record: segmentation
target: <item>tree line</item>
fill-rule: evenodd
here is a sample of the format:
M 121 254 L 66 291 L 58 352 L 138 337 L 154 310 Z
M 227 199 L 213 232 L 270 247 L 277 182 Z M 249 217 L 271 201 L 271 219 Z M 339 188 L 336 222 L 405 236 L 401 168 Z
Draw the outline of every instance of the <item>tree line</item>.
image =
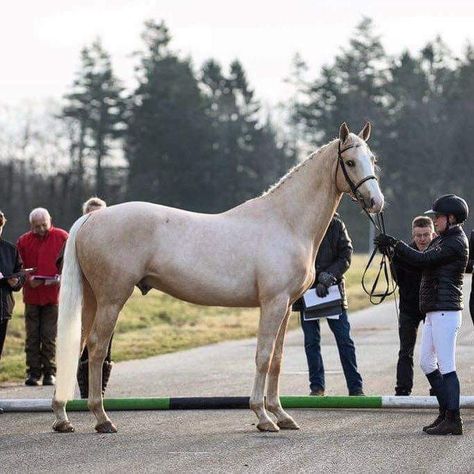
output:
M 9 219 L 5 234 L 13 239 L 26 229 L 29 209 L 40 205 L 50 209 L 56 224 L 68 228 L 80 212 L 80 204 L 92 194 L 99 195 L 111 204 L 128 200 L 144 200 L 202 212 L 220 212 L 259 194 L 271 185 L 312 148 L 322 145 L 336 136 L 340 123 L 346 121 L 355 132 L 369 119 L 374 127 L 371 148 L 376 152 L 381 169 L 381 184 L 387 199 L 386 218 L 389 233 L 408 238 L 410 220 L 428 207 L 438 194 L 454 192 L 473 202 L 470 174 L 472 167 L 470 135 L 474 119 L 474 50 L 468 45 L 462 57 L 455 57 L 440 37 L 429 42 L 417 53 L 403 52 L 395 57 L 387 54 L 371 20 L 365 17 L 356 28 L 347 45 L 312 78 L 304 60 L 297 55 L 289 78 L 294 88 L 294 98 L 283 105 L 289 122 L 275 127 L 270 117 L 263 117 L 260 103 L 247 79 L 243 65 L 236 59 L 226 71 L 216 60 L 210 59 L 197 71 L 189 58 L 182 58 L 171 49 L 171 34 L 164 22 L 146 21 L 142 35 L 143 49 L 136 54 L 136 80 L 131 91 L 126 89 L 114 72 L 110 56 L 98 40 L 82 49 L 79 68 L 68 92 L 59 105 L 52 105 L 40 126 L 23 114 L 21 127 L 0 138 L 0 202 Z M 367 250 L 368 224 L 358 208 L 345 198 L 340 209 L 359 251 Z
M 387 201 L 386 210 L 387 231 L 406 239 L 410 237 L 411 219 L 430 208 L 434 199 L 440 195 L 451 193 L 460 194 L 474 207 L 474 192 L 470 174 L 473 170 L 472 133 L 474 122 L 474 49 L 468 44 L 462 57 L 455 57 L 440 37 L 429 42 L 416 54 L 405 51 L 393 58 L 387 54 L 371 20 L 365 17 L 356 28 L 347 46 L 341 50 L 331 63 L 322 68 L 316 78 L 307 79 L 307 66 L 301 58 L 295 58 L 292 79 L 297 91 L 291 110 L 291 119 L 294 127 L 303 141 L 318 146 L 333 138 L 340 123 L 345 120 L 354 128 L 361 127 L 365 120 L 371 121 L 374 126 L 371 148 L 376 152 L 381 169 L 380 180 Z M 368 228 L 365 220 L 349 201 L 345 200 L 341 208 L 352 232 L 360 246 L 367 242 Z M 465 228 L 471 228 L 472 219 Z
M 20 120 L 23 129 L 10 132 L 16 140 L 0 139 L 0 203 L 9 221 L 4 233 L 13 240 L 28 227 L 28 211 L 41 205 L 49 209 L 56 225 L 68 228 L 80 213 L 81 203 L 91 195 L 98 195 L 111 204 L 129 200 L 143 200 L 203 212 L 220 212 L 263 192 L 297 161 L 296 149 L 280 137 L 270 118 L 262 120 L 259 102 L 248 82 L 244 68 L 238 60 L 233 61 L 227 71 L 216 61 L 210 58 L 198 72 L 193 69 L 191 59 L 179 57 L 170 47 L 171 36 L 164 22 L 147 21 L 142 36 L 144 49 L 136 54 L 136 87 L 128 92 L 115 74 L 110 56 L 98 40 L 81 50 L 80 65 L 70 89 L 59 106 L 48 114 L 54 116 L 54 126 L 41 125 L 26 113 Z

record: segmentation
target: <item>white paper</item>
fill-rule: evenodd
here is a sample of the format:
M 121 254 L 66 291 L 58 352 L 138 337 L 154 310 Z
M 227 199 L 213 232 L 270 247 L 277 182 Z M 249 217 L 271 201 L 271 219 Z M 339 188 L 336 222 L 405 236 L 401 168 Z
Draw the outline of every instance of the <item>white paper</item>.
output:
M 315 288 L 307 290 L 303 296 L 306 308 L 309 308 L 320 304 L 327 303 L 337 300 L 341 299 L 341 294 L 337 284 L 328 288 L 328 295 L 324 297 L 319 297 L 316 292 Z
M 304 315 L 304 321 L 310 321 L 322 319 L 339 319 L 340 314 L 331 315 L 327 316 L 318 316 L 320 315 L 315 316 L 311 316 L 312 313 L 310 312 L 305 312 Z

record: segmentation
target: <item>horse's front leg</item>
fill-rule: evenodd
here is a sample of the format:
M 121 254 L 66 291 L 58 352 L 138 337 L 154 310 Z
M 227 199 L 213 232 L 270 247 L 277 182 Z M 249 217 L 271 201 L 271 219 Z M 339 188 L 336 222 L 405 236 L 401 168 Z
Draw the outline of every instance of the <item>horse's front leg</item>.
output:
M 288 300 L 280 297 L 268 301 L 262 302 L 258 334 L 256 357 L 256 373 L 252 393 L 250 399 L 250 408 L 254 411 L 258 418 L 257 428 L 261 431 L 279 431 L 278 427 L 270 418 L 266 412 L 264 404 L 264 394 L 266 379 L 268 373 L 277 335 L 288 306 Z
M 289 414 L 284 411 L 281 405 L 279 394 L 279 383 L 282 360 L 284 342 L 288 323 L 291 312 L 291 308 L 288 308 L 285 316 L 280 326 L 277 337 L 269 371 L 266 402 L 268 411 L 270 411 L 277 419 L 277 424 L 280 429 L 299 429 L 298 425 Z

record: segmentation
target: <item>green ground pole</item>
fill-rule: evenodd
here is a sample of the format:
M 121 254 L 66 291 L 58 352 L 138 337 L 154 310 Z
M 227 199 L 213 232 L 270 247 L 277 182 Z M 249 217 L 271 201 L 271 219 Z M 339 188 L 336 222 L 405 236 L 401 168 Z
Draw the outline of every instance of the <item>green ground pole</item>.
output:
M 438 405 L 435 397 L 424 397 L 366 396 L 362 397 L 338 396 L 315 397 L 309 396 L 281 396 L 281 400 L 283 408 L 294 409 L 412 409 L 436 408 Z M 104 399 L 104 409 L 111 411 L 148 410 L 160 410 L 245 409 L 249 409 L 249 397 L 142 397 L 138 398 L 130 398 Z M 5 413 L 12 412 L 51 412 L 51 399 L 0 399 L 0 407 Z M 67 405 L 68 411 L 87 411 L 87 400 L 70 400 Z M 461 396 L 461 408 L 474 408 L 474 396 Z

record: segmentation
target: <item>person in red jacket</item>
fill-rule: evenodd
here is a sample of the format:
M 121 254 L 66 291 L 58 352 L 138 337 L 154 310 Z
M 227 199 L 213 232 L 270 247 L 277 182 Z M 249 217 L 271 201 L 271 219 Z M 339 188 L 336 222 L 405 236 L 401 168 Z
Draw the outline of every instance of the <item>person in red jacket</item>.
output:
M 26 341 L 25 345 L 27 374 L 25 384 L 31 386 L 39 385 L 39 380 L 43 374 L 43 385 L 54 385 L 56 369 L 55 356 L 55 349 L 57 326 L 59 287 L 59 278 L 57 274 L 56 259 L 68 236 L 67 231 L 52 226 L 51 217 L 47 209 L 37 208 L 31 211 L 29 218 L 31 230 L 20 237 L 17 243 L 18 250 L 25 267 L 35 267 L 36 271 L 29 276 L 23 288 L 23 298 L 25 305 L 25 319 Z

